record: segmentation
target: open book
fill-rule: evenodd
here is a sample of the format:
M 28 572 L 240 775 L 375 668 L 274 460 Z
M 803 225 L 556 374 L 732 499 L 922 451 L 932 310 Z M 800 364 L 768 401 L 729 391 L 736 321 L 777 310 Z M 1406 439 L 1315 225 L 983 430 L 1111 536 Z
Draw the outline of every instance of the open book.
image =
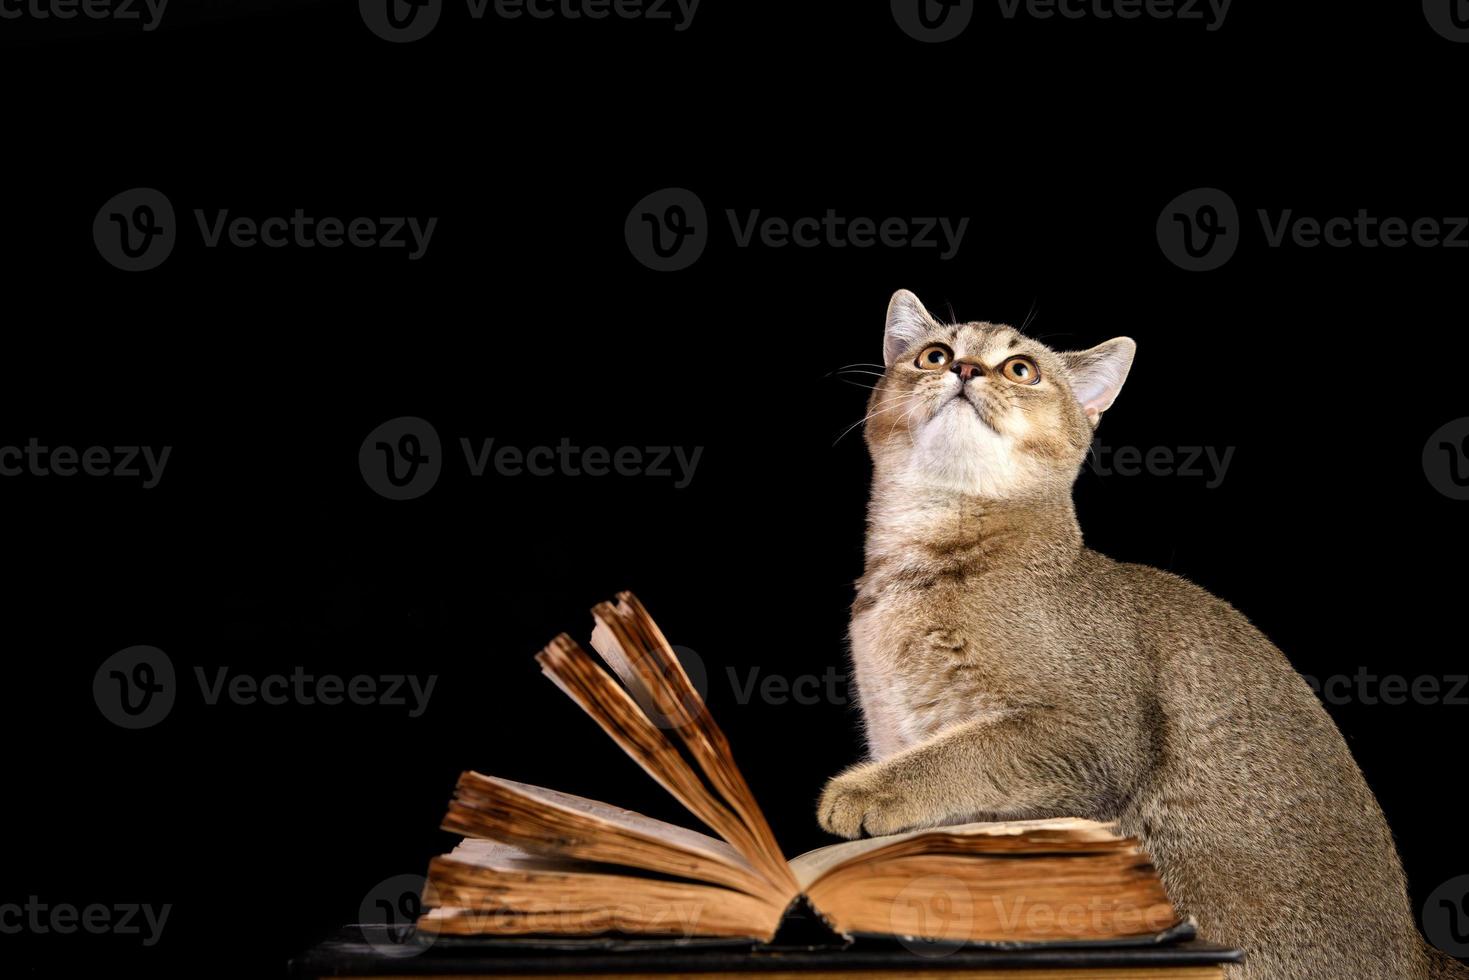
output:
M 1152 939 L 1181 924 L 1146 854 L 1108 824 L 1076 819 L 962 825 L 835 844 L 786 860 L 721 733 L 662 633 L 635 597 L 624 592 L 617 602 L 597 605 L 591 643 L 605 667 L 564 633 L 537 656 L 544 672 L 647 772 L 718 836 L 711 836 L 592 800 L 473 772 L 462 774 L 442 827 L 467 839 L 431 862 L 419 929 L 439 934 L 500 936 L 621 934 L 772 939 L 792 903 L 803 896 L 827 924 L 841 935 L 872 934 L 952 942 L 1062 942 Z

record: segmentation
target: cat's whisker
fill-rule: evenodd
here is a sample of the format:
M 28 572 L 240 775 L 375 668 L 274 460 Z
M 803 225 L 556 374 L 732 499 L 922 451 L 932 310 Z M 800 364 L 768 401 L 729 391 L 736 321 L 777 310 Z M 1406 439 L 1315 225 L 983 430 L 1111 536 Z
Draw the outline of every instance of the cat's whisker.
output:
M 854 429 L 878 416 L 902 407 L 903 402 L 901 400 L 898 404 L 882 407 L 860 419 L 856 422 L 844 429 L 833 442 L 833 448 L 844 437 Z
M 1038 313 L 1038 300 L 1033 300 L 1031 308 L 1020 327 L 1018 332 L 1025 333 L 1027 328 L 1034 320 Z
M 924 406 L 925 400 L 916 392 L 909 392 L 895 408 L 901 408 L 905 405 L 909 406 L 902 416 L 896 420 L 889 420 L 889 432 L 894 431 L 900 424 L 905 424 L 916 410 Z
M 921 399 L 917 399 L 916 392 L 914 396 L 909 396 L 915 399 L 915 404 L 909 409 L 899 421 L 905 423 L 910 419 L 914 411 L 925 406 L 925 401 Z

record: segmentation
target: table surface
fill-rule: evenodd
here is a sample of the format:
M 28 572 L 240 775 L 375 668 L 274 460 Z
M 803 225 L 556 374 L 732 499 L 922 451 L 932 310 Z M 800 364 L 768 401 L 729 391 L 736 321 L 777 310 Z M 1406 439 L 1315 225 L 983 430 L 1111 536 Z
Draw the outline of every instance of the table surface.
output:
M 1037 979 L 1052 971 L 1166 970 L 1170 968 L 1214 968 L 1244 959 L 1240 951 L 1195 940 L 1139 946 L 1053 946 L 1018 949 L 979 947 L 912 950 L 892 940 L 860 940 L 845 949 L 788 947 L 762 948 L 722 941 L 669 943 L 588 943 L 582 948 L 548 948 L 543 945 L 441 939 L 424 947 L 409 941 L 395 945 L 379 934 L 365 935 L 361 926 L 350 926 L 292 961 L 292 974 L 299 978 L 342 976 L 378 977 L 591 974 L 652 974 L 832 972 L 879 971 L 900 974 L 1035 970 Z

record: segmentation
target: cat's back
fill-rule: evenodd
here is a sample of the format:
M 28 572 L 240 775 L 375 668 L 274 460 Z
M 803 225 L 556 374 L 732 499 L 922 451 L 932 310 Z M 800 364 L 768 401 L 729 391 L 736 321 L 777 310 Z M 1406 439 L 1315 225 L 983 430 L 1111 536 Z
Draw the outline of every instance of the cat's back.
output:
M 1150 740 L 1157 753 L 1123 826 L 1145 838 L 1171 889 L 1198 916 L 1205 931 L 1255 948 L 1300 947 L 1298 937 L 1273 935 L 1278 930 L 1296 929 L 1331 938 L 1331 954 L 1392 967 L 1369 970 L 1369 975 L 1422 976 L 1422 950 L 1411 916 L 1404 879 L 1384 817 L 1336 727 L 1313 692 L 1277 647 L 1232 606 L 1187 579 L 1153 567 L 1119 563 L 1095 554 L 1088 575 L 1103 603 L 1132 616 L 1139 649 L 1151 664 L 1157 708 Z M 1259 906 L 1283 908 L 1299 898 L 1278 881 L 1281 868 L 1312 870 L 1315 900 L 1328 909 L 1299 910 L 1291 921 L 1259 918 Z M 1334 934 L 1343 920 L 1354 923 L 1351 934 Z M 1304 966 L 1298 976 L 1326 975 Z
M 1182 666 L 1180 660 L 1195 661 L 1216 656 L 1227 658 L 1234 668 L 1258 669 L 1275 676 L 1294 676 L 1294 671 L 1278 648 L 1238 609 L 1199 585 L 1175 573 L 1147 565 L 1116 561 L 1089 549 L 1084 551 L 1075 577 L 1088 585 L 1073 588 L 1076 597 L 1089 596 L 1103 616 L 1127 620 L 1140 648 L 1163 666 Z

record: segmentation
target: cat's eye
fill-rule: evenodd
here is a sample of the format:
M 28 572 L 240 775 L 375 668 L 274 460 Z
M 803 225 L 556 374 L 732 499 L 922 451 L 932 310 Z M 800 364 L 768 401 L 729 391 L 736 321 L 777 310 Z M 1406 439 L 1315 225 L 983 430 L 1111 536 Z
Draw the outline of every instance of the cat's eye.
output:
M 1026 385 L 1033 385 L 1038 383 L 1041 379 L 1039 367 L 1034 360 L 1022 355 L 1009 358 L 1000 366 L 1000 372 L 1004 377 L 1013 382 Z
M 925 370 L 941 370 L 952 360 L 952 352 L 946 346 L 939 344 L 934 344 L 923 349 L 915 360 L 915 366 Z

